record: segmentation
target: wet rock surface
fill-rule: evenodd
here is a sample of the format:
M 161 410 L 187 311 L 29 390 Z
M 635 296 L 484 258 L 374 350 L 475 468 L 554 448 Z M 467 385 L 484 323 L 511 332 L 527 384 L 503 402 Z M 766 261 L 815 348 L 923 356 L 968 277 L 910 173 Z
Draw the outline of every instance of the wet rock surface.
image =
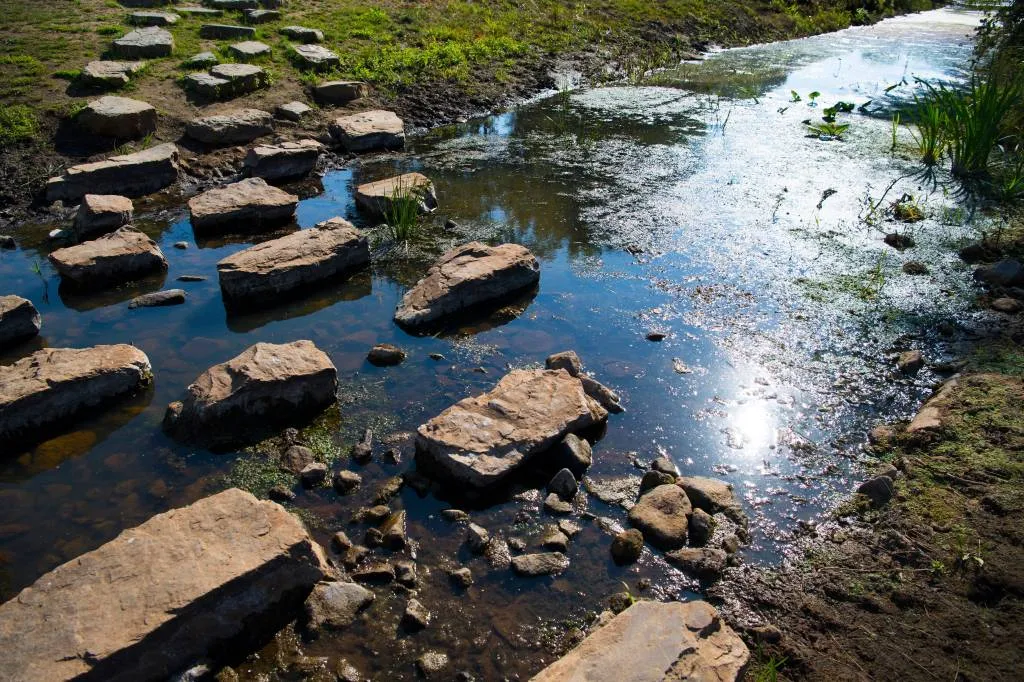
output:
M 129 308 L 150 307 L 160 307 L 184 304 L 186 300 L 186 292 L 181 289 L 170 289 L 146 294 L 133 298 L 129 303 Z
M 543 553 L 525 554 L 512 557 L 511 561 L 513 570 L 519 575 L 531 577 L 557 575 L 569 568 L 569 558 L 560 552 L 547 552 Z
M 504 377 L 493 390 L 486 394 L 461 401 L 420 427 L 417 432 L 417 447 L 447 477 L 462 484 L 479 487 L 495 484 L 523 465 L 534 455 L 549 449 L 567 434 L 594 426 L 606 418 L 606 411 L 585 395 L 579 381 L 562 370 L 515 370 Z
M 295 600 L 329 572 L 321 548 L 313 542 L 299 521 L 275 503 L 261 502 L 248 493 L 233 488 L 180 509 L 169 511 L 125 532 L 107 544 L 51 571 L 13 600 L 0 607 L 0 641 L 11 656 L 4 668 L 9 677 L 27 682 L 72 678 L 86 674 L 111 681 L 167 678 L 245 630 L 246 624 Z M 111 598 L 112 588 L 119 597 Z
M 421 213 L 428 213 L 437 208 L 437 200 L 433 183 L 425 176 L 419 173 L 410 173 L 360 185 L 356 188 L 355 199 L 358 206 L 367 213 L 387 220 L 395 213 L 397 205 L 402 202 L 415 202 Z
M 238 301 L 255 297 L 280 296 L 290 291 L 341 276 L 369 262 L 369 251 L 367 239 L 363 233 L 343 219 L 335 218 L 309 229 L 299 231 L 277 239 L 270 240 L 231 255 L 218 262 L 217 267 L 221 288 L 226 298 Z
M 331 360 L 310 341 L 298 341 L 288 344 L 257 343 L 233 359 L 210 368 L 196 379 L 187 389 L 183 400 L 169 404 L 164 421 L 165 428 L 179 438 L 213 444 L 233 442 L 253 436 L 243 427 L 258 425 L 268 420 L 277 421 L 300 417 L 305 413 L 321 410 L 334 402 L 337 389 L 337 371 Z
M 316 585 L 305 602 L 304 609 L 306 628 L 313 633 L 318 633 L 322 629 L 342 629 L 352 624 L 362 610 L 366 609 L 375 599 L 375 594 L 357 583 L 335 581 L 337 582 L 323 582 Z
M 475 241 L 446 252 L 433 266 L 426 276 L 404 295 L 395 312 L 395 320 L 400 324 L 411 327 L 426 325 L 473 306 L 495 299 L 536 284 L 540 276 L 540 267 L 535 257 L 525 247 L 508 243 L 493 248 Z

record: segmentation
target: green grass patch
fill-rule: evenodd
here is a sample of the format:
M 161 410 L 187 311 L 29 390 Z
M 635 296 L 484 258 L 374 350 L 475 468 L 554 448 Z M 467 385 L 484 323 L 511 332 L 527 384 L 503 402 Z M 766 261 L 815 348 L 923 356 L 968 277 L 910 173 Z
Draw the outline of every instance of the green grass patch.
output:
M 12 106 L 0 108 L 0 147 L 7 146 L 14 143 L 30 140 L 36 137 L 39 131 L 39 125 L 35 112 L 29 107 L 25 105 L 12 105 Z

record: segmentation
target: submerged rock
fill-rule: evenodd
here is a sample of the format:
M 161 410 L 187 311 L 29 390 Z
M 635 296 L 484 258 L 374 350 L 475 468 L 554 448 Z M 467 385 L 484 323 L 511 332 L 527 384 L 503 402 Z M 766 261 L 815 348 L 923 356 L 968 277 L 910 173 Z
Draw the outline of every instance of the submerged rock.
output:
M 685 545 L 688 532 L 688 516 L 691 512 L 691 504 L 685 492 L 678 486 L 670 484 L 659 486 L 644 494 L 631 509 L 629 513 L 629 522 L 642 532 L 645 540 L 659 549 L 675 549 Z
M 48 179 L 46 186 L 46 198 L 48 202 L 59 201 L 76 201 L 88 193 L 97 194 L 118 194 L 131 197 L 139 196 L 156 192 L 172 184 L 177 180 L 179 152 L 174 143 L 166 143 L 130 154 L 113 156 L 104 161 L 82 164 L 67 169 L 63 175 Z
M 158 270 L 167 269 L 167 261 L 156 243 L 145 234 L 131 227 L 123 227 L 111 233 L 77 245 L 56 250 L 50 254 L 49 259 L 61 276 L 79 286 L 98 286 L 131 280 Z
M 188 201 L 193 227 L 199 230 L 234 225 L 241 225 L 250 230 L 281 223 L 291 219 L 298 204 L 298 197 L 268 184 L 261 178 L 251 178 L 212 189 Z
M 46 348 L 9 365 L 0 365 L 0 440 L 31 437 L 53 424 L 72 417 L 86 409 L 96 407 L 117 397 L 140 389 L 152 380 L 152 369 L 148 356 L 131 345 L 119 344 L 80 349 Z
M 561 574 L 567 569 L 570 563 L 568 557 L 559 552 L 549 552 L 545 553 L 525 554 L 512 557 L 511 561 L 513 569 L 517 574 L 531 577 Z
M 488 394 L 464 399 L 420 427 L 417 432 L 417 447 L 444 475 L 459 483 L 475 487 L 483 487 L 499 482 L 539 453 L 549 449 L 567 434 L 591 427 L 605 419 L 608 413 L 585 394 L 579 381 L 562 370 L 514 370 L 505 376 Z
M 362 232 L 341 218 L 333 218 L 314 227 L 261 243 L 230 255 L 218 262 L 217 268 L 221 289 L 225 298 L 235 300 L 281 296 L 288 292 L 341 276 L 367 264 L 370 258 L 368 240 Z
M 188 388 L 184 400 L 169 404 L 163 425 L 172 435 L 185 440 L 214 444 L 241 442 L 252 436 L 251 427 L 265 426 L 268 421 L 279 422 L 297 418 L 322 409 L 335 402 L 337 389 L 337 371 L 331 360 L 310 341 L 304 340 L 285 344 L 257 343 L 233 359 L 212 367 L 199 376 Z
M 181 289 L 170 289 L 146 294 L 133 298 L 129 303 L 129 308 L 150 307 L 159 307 L 177 305 L 183 304 L 186 299 L 186 292 Z
M 367 356 L 367 360 L 372 364 L 379 367 L 392 366 L 402 363 L 406 358 L 406 353 L 401 349 L 391 344 L 378 344 L 371 348 Z
M 340 630 L 352 624 L 360 612 L 371 604 L 376 599 L 373 592 L 353 582 L 324 582 L 316 585 L 306 601 L 304 607 L 307 630 L 314 634 L 323 629 Z
M 267 636 L 258 630 L 260 622 L 280 623 L 279 614 L 295 607 L 306 591 L 330 572 L 320 547 L 311 539 L 300 521 L 275 503 L 259 501 L 249 493 L 232 489 L 156 516 L 102 546 L 54 569 L 0 608 L 0 645 L 5 653 L 4 673 L 9 679 L 27 682 L 89 678 L 118 682 L 164 679 L 215 652 L 241 634 Z
M 475 305 L 494 300 L 536 284 L 539 280 L 540 270 L 537 260 L 526 248 L 516 244 L 507 244 L 491 247 L 478 242 L 471 242 L 447 252 L 431 267 L 427 275 L 404 295 L 395 312 L 395 322 L 410 327 L 425 325 Z
M 403 614 L 401 622 L 404 628 L 411 632 L 419 631 L 425 629 L 430 623 L 433 615 L 416 599 L 410 599 Z
M 24 341 L 37 335 L 40 331 L 42 322 L 41 317 L 31 301 L 15 295 L 0 296 L 0 348 Z
M 637 602 L 592 633 L 578 646 L 534 677 L 531 682 L 568 682 L 572 680 L 586 680 L 590 682 L 623 682 L 625 671 L 629 671 L 628 679 L 640 681 L 701 680 L 731 682 L 739 679 L 750 659 L 749 651 L 737 634 L 721 620 L 716 610 L 704 601 L 663 603 L 644 600 Z

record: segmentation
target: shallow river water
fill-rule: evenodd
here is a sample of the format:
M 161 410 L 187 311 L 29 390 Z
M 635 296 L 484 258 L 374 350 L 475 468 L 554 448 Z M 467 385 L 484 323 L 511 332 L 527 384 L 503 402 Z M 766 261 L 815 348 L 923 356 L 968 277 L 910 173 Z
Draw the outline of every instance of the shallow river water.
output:
M 0 291 L 30 297 L 45 318 L 41 339 L 0 356 L 10 363 L 38 347 L 130 342 L 147 352 L 156 378 L 148 394 L 59 432 L 27 452 L 3 452 L 0 464 L 0 597 L 6 599 L 47 571 L 158 513 L 237 483 L 264 494 L 277 475 L 261 451 L 211 453 L 178 445 L 160 431 L 164 408 L 202 371 L 259 341 L 313 340 L 337 365 L 342 382 L 340 409 L 314 428 L 343 466 L 349 443 L 368 425 L 380 436 L 409 431 L 461 397 L 488 389 L 509 367 L 538 366 L 549 353 L 574 348 L 592 374 L 622 394 L 626 413 L 613 416 L 595 450 L 594 479 L 615 479 L 642 474 L 635 464 L 668 453 L 685 473 L 730 480 L 752 518 L 752 544 L 741 552 L 743 561 L 777 561 L 792 537 L 854 486 L 864 433 L 876 422 L 909 416 L 942 373 L 930 369 L 910 378 L 895 371 L 897 352 L 918 347 L 933 364 L 952 358 L 971 320 L 969 272 L 952 249 L 978 231 L 980 222 L 958 207 L 956 189 L 943 175 L 921 176 L 909 131 L 900 127 L 893 152 L 891 111 L 910 99 L 915 79 L 957 79 L 967 67 L 977 14 L 937 11 L 804 40 L 713 53 L 705 61 L 655 76 L 658 87 L 610 87 L 560 92 L 498 115 L 414 136 L 404 153 L 372 158 L 322 177 L 322 191 L 304 186 L 295 230 L 340 214 L 364 226 L 351 198 L 354 185 L 411 169 L 426 173 L 437 186 L 440 208 L 408 252 L 382 247 L 373 269 L 289 303 L 229 316 L 216 281 L 216 261 L 252 243 L 253 236 L 196 241 L 184 210 L 140 201 L 138 225 L 156 239 L 171 263 L 166 278 L 88 297 L 64 291 L 46 260 L 49 225 L 23 227 L 18 252 L 0 251 Z M 573 519 L 584 528 L 567 550 L 572 566 L 557 578 L 527 579 L 491 569 L 462 546 L 464 530 L 439 516 L 450 504 L 437 489 L 423 496 L 406 486 L 393 505 L 407 508 L 423 586 L 419 598 L 435 615 L 428 630 L 408 636 L 397 627 L 407 597 L 383 588 L 365 618 L 344 633 L 297 645 L 306 654 L 348 659 L 374 679 L 413 679 L 413 661 L 427 649 L 447 652 L 455 669 L 489 680 L 532 675 L 627 583 L 629 590 L 662 599 L 690 597 L 700 586 L 648 549 L 639 564 L 621 569 L 610 561 L 608 532 L 587 516 Z M 442 249 L 470 238 L 525 243 L 542 261 L 541 287 L 510 312 L 435 336 L 411 337 L 390 321 L 397 300 Z M 324 545 L 341 528 L 358 540 L 366 528 L 349 520 L 381 482 L 416 466 L 408 449 L 398 465 L 378 460 L 363 469 L 363 494 L 341 499 L 330 489 L 300 493 L 294 505 Z M 475 501 L 474 521 L 532 543 L 546 522 L 541 495 L 526 488 L 513 497 Z M 838 117 L 850 127 L 843 141 L 809 138 L 804 123 L 841 99 L 865 108 Z M 174 286 L 188 290 L 186 305 L 129 311 L 127 301 L 138 292 Z M 913 195 L 929 217 L 913 226 L 894 223 L 884 208 L 905 193 Z M 405 348 L 410 358 L 398 367 L 378 369 L 365 362 L 368 347 L 385 341 Z M 281 640 L 240 665 L 239 672 L 254 676 L 287 660 Z M 443 569 L 458 564 L 470 566 L 477 582 L 465 592 L 452 587 Z M 883 235 L 896 229 L 913 233 L 918 246 L 901 253 L 883 244 Z M 588 497 L 583 509 L 625 524 L 625 511 Z M 911 277 L 900 269 L 908 259 L 924 262 L 931 274 Z M 205 282 L 177 284 L 182 274 L 205 275 Z M 655 329 L 668 335 L 659 343 L 644 338 Z

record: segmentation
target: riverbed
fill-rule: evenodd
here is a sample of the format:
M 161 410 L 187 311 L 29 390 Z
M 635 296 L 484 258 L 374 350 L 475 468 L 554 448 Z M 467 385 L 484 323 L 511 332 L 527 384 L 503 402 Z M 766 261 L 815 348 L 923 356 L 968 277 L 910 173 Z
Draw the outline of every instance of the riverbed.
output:
M 731 481 L 752 521 L 743 561 L 778 561 L 790 540 L 854 488 L 866 431 L 879 422 L 908 417 L 943 375 L 975 320 L 969 271 L 954 250 L 987 226 L 986 218 L 964 209 L 956 187 L 943 173 L 923 174 L 909 128 L 892 125 L 893 112 L 911 102 L 916 80 L 959 80 L 968 66 L 978 14 L 941 9 L 804 40 L 710 53 L 704 61 L 648 76 L 647 83 L 558 91 L 500 114 L 414 135 L 404 153 L 369 157 L 298 188 L 303 194 L 293 231 L 339 215 L 370 229 L 351 198 L 355 185 L 415 169 L 435 181 L 440 207 L 409 246 L 395 246 L 376 229 L 374 267 L 296 300 L 240 314 L 226 310 L 216 281 L 216 261 L 253 243 L 252 234 L 196 240 L 186 210 L 163 200 L 137 203 L 137 225 L 158 242 L 169 260 L 167 275 L 101 294 L 83 295 L 65 290 L 47 261 L 49 224 L 22 227 L 17 252 L 0 251 L 0 291 L 30 298 L 45 319 L 40 339 L 0 355 L 8 363 L 41 346 L 70 347 L 127 342 L 142 348 L 153 362 L 155 385 L 143 395 L 62 431 L 25 452 L 5 453 L 0 462 L 0 596 L 7 599 L 43 573 L 167 509 L 237 484 L 264 494 L 273 476 L 260 449 L 215 454 L 180 445 L 159 429 L 165 407 L 202 371 L 260 341 L 313 340 L 337 365 L 342 385 L 339 408 L 312 425 L 346 467 L 347 448 L 367 427 L 395 441 L 455 401 L 490 388 L 510 368 L 540 366 L 548 354 L 573 348 L 596 377 L 620 393 L 627 412 L 611 416 L 588 475 L 600 481 L 637 477 L 654 456 L 669 455 L 685 473 Z M 296 653 L 347 659 L 373 679 L 415 679 L 414 660 L 427 650 L 446 651 L 455 669 L 483 679 L 526 678 L 555 657 L 625 584 L 634 595 L 664 599 L 692 597 L 701 586 L 648 549 L 634 567 L 618 567 L 611 561 L 606 519 L 626 526 L 624 509 L 587 496 L 574 520 L 583 529 L 569 546 L 570 569 L 556 578 L 529 579 L 494 570 L 463 547 L 464 529 L 439 516 L 452 502 L 437 487 L 422 494 L 406 486 L 392 506 L 406 508 L 422 585 L 419 598 L 435 615 L 430 628 L 408 635 L 397 627 L 407 597 L 383 588 L 365 618 L 344 633 L 301 644 L 285 636 L 237 668 L 245 678 L 286 666 Z M 391 321 L 397 300 L 445 248 L 472 239 L 524 243 L 542 262 L 540 288 L 497 314 L 430 336 L 410 336 Z M 362 468 L 363 493 L 341 499 L 330 488 L 300 493 L 293 506 L 325 546 L 334 531 L 364 532 L 349 519 L 383 481 L 416 467 L 408 448 L 396 464 L 379 458 Z M 499 498 L 473 500 L 474 521 L 532 544 L 547 523 L 542 492 L 526 487 Z M 172 308 L 128 309 L 131 296 L 173 285 L 187 289 L 188 301 Z M 811 134 L 809 125 L 840 100 L 854 107 L 836 118 L 849 127 L 840 141 Z M 394 343 L 410 354 L 398 367 L 376 368 L 365 360 L 375 343 Z M 927 216 L 914 224 L 897 222 L 887 208 L 906 194 Z M 914 376 L 898 372 L 894 357 L 911 349 L 923 351 L 929 366 Z M 468 565 L 476 582 L 466 590 L 451 586 L 445 568 Z M 900 252 L 884 244 L 885 233 L 912 233 L 917 246 Z M 923 262 L 929 274 L 906 274 L 907 261 Z M 205 275 L 206 282 L 177 283 L 180 275 Z

